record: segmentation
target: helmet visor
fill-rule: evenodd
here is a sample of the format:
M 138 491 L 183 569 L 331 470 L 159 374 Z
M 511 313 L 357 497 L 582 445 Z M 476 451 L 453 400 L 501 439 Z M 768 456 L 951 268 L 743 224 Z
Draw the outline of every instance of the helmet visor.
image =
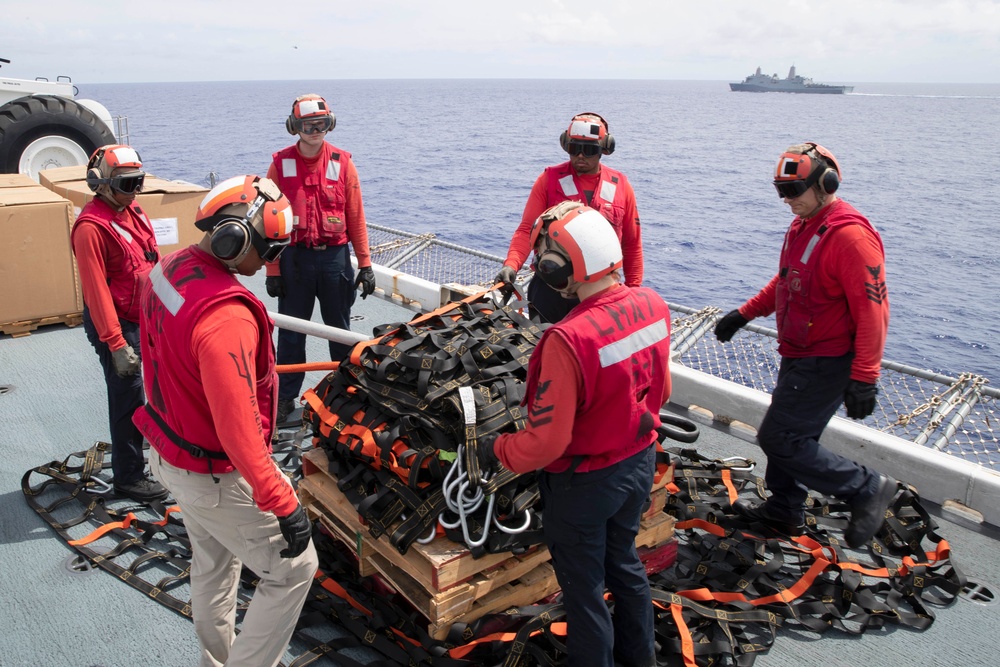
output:
M 133 172 L 126 174 L 119 174 L 108 179 L 108 184 L 113 191 L 124 194 L 131 194 L 141 192 L 144 184 L 145 173 L 141 172 Z

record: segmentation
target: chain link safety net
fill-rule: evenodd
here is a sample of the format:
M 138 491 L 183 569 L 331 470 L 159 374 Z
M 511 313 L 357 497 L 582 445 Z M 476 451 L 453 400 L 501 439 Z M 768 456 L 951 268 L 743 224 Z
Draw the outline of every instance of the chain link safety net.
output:
M 970 373 L 951 377 L 889 361 L 883 361 L 877 406 L 874 414 L 864 420 L 865 425 L 926 447 L 934 448 L 994 470 L 1000 470 L 1000 421 L 997 407 L 1000 389 L 990 387 L 988 379 Z M 712 332 L 716 322 L 724 313 L 714 305 L 698 309 L 670 304 L 673 315 L 671 344 L 679 363 L 716 377 L 769 393 L 776 379 L 779 361 L 776 331 L 752 323 L 743 328 L 725 345 L 718 342 Z M 442 285 L 462 285 L 476 291 L 489 288 L 504 259 L 436 239 L 433 233 L 417 234 L 369 224 L 369 237 L 373 262 Z M 531 276 L 530 272 L 522 271 L 519 283 Z

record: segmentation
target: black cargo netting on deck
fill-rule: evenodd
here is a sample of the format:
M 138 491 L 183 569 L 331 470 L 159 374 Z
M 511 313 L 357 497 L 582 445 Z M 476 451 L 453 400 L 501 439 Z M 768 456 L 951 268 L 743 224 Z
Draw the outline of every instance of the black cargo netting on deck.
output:
M 666 511 L 678 518 L 679 556 L 674 567 L 652 576 L 660 665 L 749 665 L 785 632 L 818 634 L 832 629 L 855 634 L 877 631 L 896 625 L 922 631 L 934 622 L 933 608 L 953 603 L 965 580 L 950 561 L 949 547 L 911 489 L 900 487 L 877 538 L 865 549 L 847 550 L 841 541 L 847 508 L 827 498 L 811 498 L 805 536 L 786 539 L 734 516 L 730 504 L 738 495 L 758 494 L 764 482 L 751 474 L 749 462 L 705 460 L 694 449 L 670 450 L 676 468 Z M 314 534 L 322 565 L 292 642 L 294 657 L 287 665 L 425 664 L 430 665 L 562 665 L 565 634 L 564 614 L 557 597 L 542 603 L 486 616 L 472 624 L 455 626 L 446 642 L 430 639 L 419 611 L 375 577 L 359 578 L 353 554 L 318 528 Z M 166 504 L 139 505 L 116 499 L 106 491 L 110 445 L 99 443 L 90 449 L 28 471 L 21 482 L 26 502 L 84 558 L 180 614 L 190 618 L 188 575 L 190 552 L 180 512 Z M 241 612 L 252 594 L 255 576 L 245 568 L 240 593 Z

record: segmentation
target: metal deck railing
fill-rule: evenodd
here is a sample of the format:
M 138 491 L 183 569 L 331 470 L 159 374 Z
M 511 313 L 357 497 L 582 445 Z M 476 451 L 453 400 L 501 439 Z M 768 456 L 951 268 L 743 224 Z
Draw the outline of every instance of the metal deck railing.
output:
M 970 374 L 951 377 L 890 361 L 883 361 L 876 412 L 863 422 L 867 426 L 1000 472 L 1000 411 L 997 406 L 1000 390 L 990 387 L 986 378 Z M 673 315 L 671 346 L 677 359 L 686 366 L 726 380 L 769 393 L 776 379 L 780 358 L 777 352 L 777 335 L 775 330 L 751 324 L 742 329 L 724 346 L 711 333 L 723 312 L 714 306 L 696 309 L 670 303 Z M 472 289 L 489 289 L 504 258 L 439 240 L 432 234 L 415 234 L 369 223 L 369 241 L 374 262 L 442 285 L 459 285 Z

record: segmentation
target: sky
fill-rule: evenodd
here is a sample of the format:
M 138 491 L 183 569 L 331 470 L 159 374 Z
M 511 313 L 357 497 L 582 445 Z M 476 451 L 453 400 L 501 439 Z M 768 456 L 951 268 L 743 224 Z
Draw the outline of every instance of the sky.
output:
M 790 65 L 818 82 L 1000 83 L 1000 0 L 717 0 L 713 1 L 625 0 L 574 3 L 567 0 L 365 0 L 358 2 L 299 0 L 292 2 L 189 0 L 139 2 L 60 0 L 3 0 L 0 40 L 0 77 L 24 78 L 69 76 L 77 83 L 189 81 L 459 78 L 740 80 L 757 69 L 785 76 Z

